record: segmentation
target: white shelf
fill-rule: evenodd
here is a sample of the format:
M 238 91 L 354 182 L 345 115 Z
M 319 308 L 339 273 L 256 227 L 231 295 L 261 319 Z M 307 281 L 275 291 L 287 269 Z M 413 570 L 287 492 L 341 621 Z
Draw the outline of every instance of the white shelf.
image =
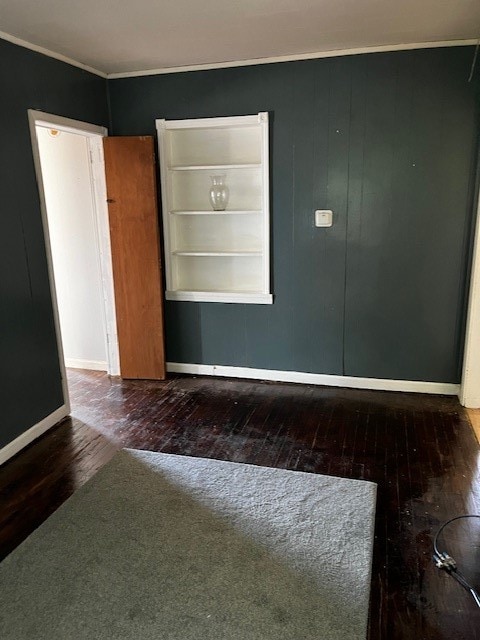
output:
M 263 212 L 260 210 L 226 210 L 222 211 L 206 210 L 200 210 L 196 211 L 192 210 L 172 210 L 169 214 L 176 215 L 212 215 L 216 216 L 223 215 L 258 215 Z
M 168 210 L 194 211 L 213 210 L 209 197 L 211 185 L 211 176 L 217 173 L 225 173 L 227 186 L 230 192 L 226 210 L 264 210 L 263 195 L 263 172 L 259 170 L 236 169 L 222 172 L 196 170 L 190 171 L 166 171 L 165 182 L 167 191 L 166 195 Z
M 241 164 L 223 164 L 201 165 L 183 165 L 169 166 L 167 170 L 171 171 L 217 171 L 239 169 L 256 169 L 261 168 L 262 165 L 259 163 L 243 163 Z
M 261 251 L 173 251 L 172 254 L 179 256 L 204 257 L 258 257 L 263 255 Z
M 179 301 L 204 302 L 231 303 L 258 304 L 273 304 L 273 296 L 269 293 L 241 291 L 214 291 L 180 290 L 170 291 L 166 290 L 166 300 Z
M 175 121 L 157 120 L 162 188 L 162 202 L 165 252 L 166 296 L 167 300 L 214 302 L 231 302 L 271 304 L 274 298 L 270 295 L 268 113 L 260 113 L 254 116 L 241 116 L 230 118 L 215 118 Z M 212 211 L 209 195 L 211 186 L 210 174 L 225 173 L 229 196 L 227 211 Z

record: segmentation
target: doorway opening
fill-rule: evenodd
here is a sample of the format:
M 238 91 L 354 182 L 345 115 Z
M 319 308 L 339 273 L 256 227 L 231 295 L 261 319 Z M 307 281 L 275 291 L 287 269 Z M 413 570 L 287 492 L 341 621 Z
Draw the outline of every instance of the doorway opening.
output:
M 61 372 L 65 403 L 69 404 L 66 367 L 105 371 L 111 375 L 119 375 L 120 369 L 114 298 L 114 292 L 102 139 L 108 134 L 105 128 L 41 112 L 30 110 L 29 117 L 35 167 L 40 196 Z

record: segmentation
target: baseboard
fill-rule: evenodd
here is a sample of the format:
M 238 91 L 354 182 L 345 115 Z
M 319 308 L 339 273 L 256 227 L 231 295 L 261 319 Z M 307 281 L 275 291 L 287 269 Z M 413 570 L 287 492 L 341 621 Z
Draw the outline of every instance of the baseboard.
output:
M 24 432 L 11 442 L 0 449 L 0 465 L 4 463 L 9 459 L 15 455 L 21 450 L 35 440 L 69 414 L 69 410 L 68 405 L 64 404 L 48 416 Z
M 100 371 L 108 371 L 108 364 L 106 361 L 102 361 L 86 360 L 65 358 L 65 366 L 68 368 L 74 368 L 91 370 Z
M 467 410 L 470 409 L 480 409 L 480 398 L 476 397 L 469 397 L 471 396 L 465 397 L 461 392 L 460 395 L 460 402 Z
M 347 388 L 392 391 L 448 395 L 458 395 L 460 388 L 459 384 L 398 380 L 354 377 L 291 371 L 287 371 L 216 365 L 181 363 L 169 362 L 166 370 L 170 372 L 252 379 L 309 384 Z

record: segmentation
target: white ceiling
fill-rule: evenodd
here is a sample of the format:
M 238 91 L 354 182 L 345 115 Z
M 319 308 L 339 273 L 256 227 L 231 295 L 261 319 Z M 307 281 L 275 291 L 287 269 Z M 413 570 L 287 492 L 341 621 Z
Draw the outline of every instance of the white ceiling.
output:
M 107 73 L 123 72 L 303 54 L 339 49 L 478 38 L 480 34 L 480 0 L 147 0 L 0 0 L 0 30 L 30 43 L 40 46 Z

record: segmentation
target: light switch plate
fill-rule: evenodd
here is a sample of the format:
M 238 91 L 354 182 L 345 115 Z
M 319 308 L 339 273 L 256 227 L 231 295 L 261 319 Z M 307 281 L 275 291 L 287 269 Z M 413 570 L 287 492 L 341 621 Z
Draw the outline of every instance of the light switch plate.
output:
M 315 210 L 315 227 L 331 227 L 333 223 L 333 212 L 330 210 Z

